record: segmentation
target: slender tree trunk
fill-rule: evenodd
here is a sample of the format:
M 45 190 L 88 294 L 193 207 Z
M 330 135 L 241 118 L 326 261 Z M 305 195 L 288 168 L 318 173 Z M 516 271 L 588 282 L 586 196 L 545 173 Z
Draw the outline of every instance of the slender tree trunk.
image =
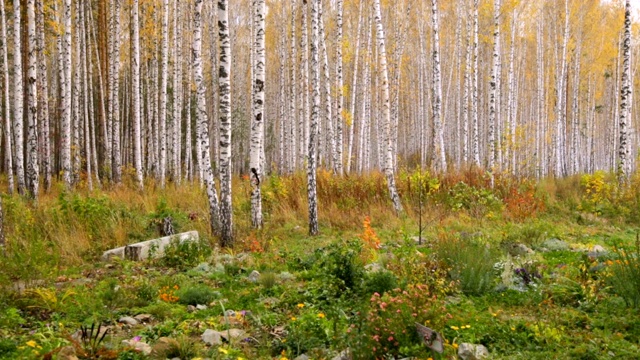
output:
M 302 0 L 302 18 L 301 41 L 301 51 L 302 61 L 301 65 L 302 79 L 302 89 L 301 96 L 302 112 L 299 126 L 301 138 L 300 145 L 301 161 L 304 165 L 305 151 L 309 145 L 310 117 L 309 71 L 309 57 L 308 34 L 308 11 L 307 0 Z
M 321 0 L 312 0 L 311 21 L 311 78 L 313 94 L 312 97 L 312 105 L 308 149 L 308 164 L 307 175 L 308 183 L 307 187 L 308 193 L 309 227 L 309 234 L 313 236 L 319 234 L 318 221 L 318 210 L 317 195 L 316 172 L 317 147 L 316 138 L 320 109 L 320 77 L 319 54 L 319 3 Z
M 213 173 L 211 165 L 209 134 L 209 124 L 206 109 L 206 85 L 204 79 L 201 51 L 202 43 L 202 10 L 203 0 L 195 0 L 193 40 L 193 72 L 196 84 L 197 98 L 197 123 L 199 128 L 200 136 L 198 140 L 201 144 L 201 149 L 202 153 L 197 157 L 201 162 L 200 166 L 204 171 L 205 181 L 210 213 L 211 228 L 212 234 L 219 235 L 220 231 L 220 212 Z
M 433 42 L 433 85 L 432 89 L 433 95 L 434 141 L 434 149 L 433 157 L 435 169 L 445 173 L 447 166 L 445 152 L 443 125 L 441 112 L 442 104 L 442 89 L 441 78 L 440 55 L 439 23 L 438 0 L 432 0 Z
M 39 191 L 39 170 L 38 147 L 38 126 L 37 122 L 38 116 L 37 79 L 37 53 L 38 49 L 36 39 L 36 31 L 35 0 L 27 0 L 28 56 L 27 83 L 27 104 L 28 109 L 27 120 L 27 167 L 26 172 L 27 188 L 29 193 L 33 198 L 37 199 Z
M 473 46 L 473 67 L 472 98 L 472 126 L 473 130 L 472 137 L 473 138 L 472 145 L 473 161 L 476 166 L 480 166 L 479 135 L 479 121 L 478 117 L 479 109 L 479 91 L 478 87 L 479 81 L 479 70 L 478 59 L 479 55 L 478 44 L 478 31 L 479 33 L 478 22 L 479 0 L 474 0 L 473 27 L 474 31 Z
M 325 30 L 323 16 L 323 6 L 321 0 L 318 5 L 319 37 L 319 49 L 322 53 L 322 71 L 324 75 L 325 95 L 325 118 L 327 129 L 327 133 L 324 138 L 328 141 L 328 147 L 329 152 L 326 163 L 331 165 L 327 167 L 334 170 L 337 159 L 336 141 L 334 134 L 332 110 L 331 81 L 328 55 L 325 38 Z
M 40 128 L 40 133 L 39 142 L 41 154 L 40 160 L 44 177 L 44 185 L 45 191 L 49 191 L 51 184 L 51 156 L 52 158 L 50 142 L 48 95 L 47 64 L 45 44 L 44 15 L 44 7 L 41 1 L 36 1 L 36 33 L 38 69 L 37 75 L 38 109 L 38 124 Z
M 494 5 L 494 31 L 493 36 L 494 40 L 493 53 L 493 64 L 490 84 L 489 109 L 488 136 L 489 149 L 488 160 L 488 167 L 491 174 L 494 172 L 496 165 L 496 136 L 497 108 L 499 107 L 498 90 L 498 85 L 500 74 L 500 27 L 499 23 L 500 9 L 500 0 L 495 0 Z M 493 182 L 493 175 L 492 177 L 492 184 Z
M 467 165 L 469 161 L 469 94 L 471 85 L 472 69 L 471 56 L 472 52 L 471 29 L 471 21 L 467 18 L 467 25 L 466 29 L 467 33 L 466 41 L 465 64 L 463 97 L 462 98 L 463 105 L 462 112 L 463 127 L 462 142 L 462 164 Z
M 266 6 L 264 0 L 254 0 L 254 29 L 256 33 L 254 49 L 255 53 L 255 63 L 253 93 L 254 100 L 253 113 L 253 119 L 251 125 L 250 162 L 252 191 L 251 195 L 252 223 L 254 228 L 261 228 L 263 224 L 262 213 L 261 184 L 263 172 L 263 168 L 260 159 L 262 151 L 264 134 L 264 113 L 266 61 L 265 54 L 265 26 Z
M 133 136 L 134 150 L 134 165 L 138 187 L 141 192 L 144 188 L 143 176 L 142 157 L 141 116 L 140 71 L 140 41 L 139 18 L 139 0 L 133 0 L 131 13 L 132 21 L 131 25 L 133 29 L 132 34 L 132 53 L 131 65 L 132 87 L 133 126 L 134 132 Z
M 354 61 L 353 80 L 352 78 L 351 97 L 350 112 L 348 115 L 346 123 L 348 127 L 349 135 L 348 141 L 347 160 L 346 171 L 350 174 L 353 155 L 353 149 L 355 126 L 355 114 L 358 86 L 358 66 L 360 46 L 360 36 L 362 24 L 362 7 L 364 2 L 362 0 L 359 5 L 358 15 L 358 24 L 356 32 L 355 55 L 353 61 Z
M 230 66 L 231 62 L 230 41 L 228 23 L 228 4 L 227 0 L 218 0 L 218 21 L 220 46 L 219 71 L 219 109 L 220 131 L 220 177 L 221 199 L 220 203 L 221 237 L 221 246 L 225 247 L 229 247 L 233 245 L 233 224 L 232 191 L 231 134 L 232 136 L 231 109 Z
M 112 45 L 110 80 L 111 98 L 111 106 L 110 112 L 112 120 L 112 137 L 112 163 L 113 179 L 116 184 L 121 183 L 122 171 L 121 140 L 120 134 L 121 129 L 120 98 L 119 100 L 120 64 L 120 12 L 121 0 L 114 0 L 112 15 L 113 32 L 111 41 Z
M 395 211 L 399 214 L 403 212 L 403 209 L 398 192 L 396 188 L 393 166 L 393 155 L 392 150 L 393 146 L 391 134 L 390 98 L 389 89 L 389 80 L 385 42 L 385 38 L 380 8 L 380 0 L 374 0 L 374 15 L 377 31 L 378 49 L 380 57 L 380 64 L 382 80 L 382 94 L 383 118 L 383 130 L 386 144 L 386 159 L 384 167 L 385 176 L 386 175 L 389 192 Z
M 0 1 L 0 39 L 1 43 L 0 46 L 1 66 L 0 71 L 3 78 L 3 88 L 4 110 L 3 114 L 4 118 L 4 129 L 5 141 L 4 145 L 5 155 L 5 165 L 7 174 L 8 186 L 8 190 L 9 194 L 12 194 L 14 190 L 13 165 L 12 152 L 12 131 L 10 111 L 11 111 L 9 82 L 8 48 L 6 22 L 5 5 L 5 1 Z
M 163 0 L 162 30 L 161 61 L 160 91 L 159 110 L 159 126 L 158 130 L 159 144 L 159 160 L 158 177 L 161 187 L 165 187 L 166 175 L 167 151 L 167 138 L 166 134 L 167 120 L 167 87 L 168 65 L 168 60 L 169 56 L 168 51 L 168 32 L 169 14 L 170 10 L 169 5 L 169 0 Z
M 13 0 L 14 10 L 14 91 L 14 126 L 15 148 L 15 158 L 16 172 L 18 180 L 18 190 L 20 194 L 24 195 L 26 191 L 24 160 L 24 147 L 23 100 L 23 84 L 21 34 L 21 17 L 20 0 Z
M 336 118 L 335 122 L 336 126 L 336 134 L 335 138 L 336 146 L 336 150 L 334 160 L 334 173 L 342 176 L 344 171 L 343 168 L 343 125 L 344 121 L 343 112 L 344 100 L 343 67 L 343 54 L 342 50 L 343 46 L 343 0 L 337 0 L 336 56 L 336 89 L 337 93 L 336 98 Z
M 557 96 L 556 109 L 556 119 L 555 150 L 555 168 L 554 175 L 558 177 L 566 176 L 566 163 L 565 154 L 566 148 L 565 135 L 565 107 L 566 103 L 565 88 L 565 80 L 567 68 L 567 52 L 569 37 L 569 9 L 568 0 L 565 0 L 565 22 L 563 39 L 561 53 L 562 53 L 561 62 L 558 67 L 557 72 L 557 77 L 556 92 Z
M 297 170 L 298 157 L 297 146 L 298 143 L 297 138 L 300 129 L 296 129 L 297 119 L 297 113 L 296 109 L 298 92 L 297 67 L 296 60 L 297 59 L 296 34 L 297 0 L 292 0 L 291 3 L 292 10 L 291 17 L 291 67 L 291 81 L 290 106 L 289 110 L 290 122 L 290 149 L 289 162 L 290 164 L 289 171 L 293 172 Z
M 619 138 L 618 161 L 617 169 L 620 184 L 623 184 L 627 182 L 631 172 L 630 142 L 628 136 L 631 123 L 629 118 L 631 103 L 629 100 L 632 93 L 632 89 L 630 79 L 630 59 L 631 37 L 631 7 L 630 0 L 625 0 L 625 14 L 623 44 L 623 60 L 622 79 L 619 124 Z
M 179 159 L 180 135 L 179 129 L 182 115 L 182 103 L 181 99 L 182 87 L 182 43 L 181 18 L 180 11 L 181 5 L 180 0 L 175 0 L 175 7 L 174 42 L 174 84 L 173 88 L 174 96 L 174 104 L 173 125 L 171 131 L 172 138 L 171 153 L 171 177 L 175 184 L 180 184 L 180 163 Z

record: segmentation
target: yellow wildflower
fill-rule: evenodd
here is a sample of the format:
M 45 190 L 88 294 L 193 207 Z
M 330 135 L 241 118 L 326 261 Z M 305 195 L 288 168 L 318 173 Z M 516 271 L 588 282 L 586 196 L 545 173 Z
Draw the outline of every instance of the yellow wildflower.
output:
M 306 305 L 302 303 L 298 303 L 300 304 L 297 304 L 298 309 L 299 308 L 302 308 Z
M 321 313 L 320 312 L 317 316 L 320 318 L 325 318 L 325 314 Z
M 34 348 L 38 345 L 37 344 L 34 340 L 29 340 L 31 341 L 26 342 L 26 345 L 30 347 Z
M 228 350 L 223 348 L 224 347 L 219 347 L 218 350 L 219 352 L 224 354 L 228 354 L 229 351 Z
M 296 317 L 291 317 L 291 321 L 295 321 L 296 319 Z
M 457 331 L 458 329 L 459 331 L 459 327 L 455 326 L 450 326 L 450 328 Z

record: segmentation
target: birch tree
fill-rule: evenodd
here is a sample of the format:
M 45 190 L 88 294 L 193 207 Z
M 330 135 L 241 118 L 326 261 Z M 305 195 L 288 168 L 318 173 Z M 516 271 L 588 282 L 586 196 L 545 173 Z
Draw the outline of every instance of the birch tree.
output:
M 619 124 L 619 138 L 618 161 L 618 177 L 621 184 L 627 182 L 631 171 L 630 160 L 630 143 L 628 137 L 629 130 L 631 122 L 629 118 L 631 101 L 629 101 L 632 93 L 631 87 L 630 76 L 631 22 L 631 7 L 630 0 L 625 0 L 625 7 L 623 44 L 623 54 L 622 79 Z
M 478 39 L 479 27 L 478 22 L 479 0 L 473 0 L 473 58 L 473 69 L 472 92 L 472 151 L 473 161 L 476 166 L 480 166 L 479 135 L 479 121 L 478 117 L 479 109 L 479 88 L 478 90 L 479 73 L 478 56 L 479 58 Z
M 343 70 L 343 54 L 342 50 L 343 46 L 343 0 L 337 0 L 336 56 L 336 85 L 335 85 L 337 93 L 336 98 L 336 118 L 335 122 L 336 126 L 336 134 L 335 139 L 336 145 L 336 149 L 334 161 L 334 172 L 342 177 L 343 173 L 343 129 L 344 119 L 343 115 L 344 97 Z
M 113 179 L 115 183 L 120 183 L 122 174 L 122 161 L 120 148 L 121 144 L 120 137 L 120 127 L 121 123 L 120 118 L 119 87 L 120 78 L 119 74 L 120 66 L 120 10 L 121 0 L 114 0 L 112 12 L 112 38 L 110 39 L 111 45 L 111 55 L 109 58 L 111 63 L 110 80 L 110 87 L 111 91 L 110 98 L 111 103 L 110 106 L 111 127 L 112 133 L 111 137 L 112 143 L 112 167 Z
M 261 184 L 263 171 L 262 164 L 260 160 L 263 149 L 264 127 L 265 73 L 266 69 L 265 44 L 265 24 L 266 6 L 264 0 L 254 0 L 254 19 L 255 41 L 254 47 L 255 57 L 253 95 L 254 99 L 253 116 L 251 127 L 250 161 L 251 181 L 252 188 L 251 199 L 251 210 L 253 227 L 257 228 L 261 228 L 263 224 L 262 212 Z
M 18 180 L 18 190 L 20 194 L 24 195 L 26 190 L 24 162 L 24 154 L 23 141 L 24 143 L 23 130 L 24 126 L 23 121 L 23 90 L 22 67 L 21 35 L 21 17 L 20 0 L 13 0 L 14 12 L 14 53 L 14 123 L 15 153 L 15 161 L 16 173 Z
M 376 25 L 382 84 L 383 127 L 383 131 L 385 139 L 385 159 L 384 170 L 387 182 L 389 192 L 395 211 L 399 214 L 403 212 L 403 209 L 395 183 L 395 177 L 393 163 L 393 152 L 392 154 L 393 144 L 391 134 L 390 94 L 389 89 L 389 78 L 385 42 L 385 38 L 380 7 L 380 0 L 374 0 L 373 6 L 374 8 L 374 18 Z
M 198 140 L 201 144 L 201 149 L 202 153 L 197 157 L 200 162 L 200 168 L 203 170 L 206 189 L 209 205 L 211 230 L 213 234 L 218 235 L 220 231 L 219 207 L 212 167 L 211 164 L 209 134 L 209 125 L 206 107 L 206 85 L 204 80 L 202 60 L 202 13 L 203 0 L 196 0 L 195 3 L 193 39 L 193 72 L 196 85 L 197 99 L 197 107 L 196 114 L 200 137 Z
M 37 96 L 37 50 L 36 37 L 35 0 L 27 0 L 27 34 L 28 38 L 27 87 L 27 163 L 26 178 L 29 195 L 37 199 L 39 190 L 39 170 L 38 147 L 38 127 L 37 123 L 38 115 L 37 105 L 38 101 Z
M 489 154 L 488 155 L 488 167 L 491 174 L 495 170 L 496 162 L 496 121 L 497 107 L 499 106 L 498 91 L 498 86 L 500 74 L 499 72 L 500 66 L 500 26 L 499 22 L 500 10 L 500 0 L 495 0 L 494 5 L 494 10 L 493 57 L 492 55 L 493 62 L 490 85 L 489 106 L 488 135 Z
M 169 5 L 169 0 L 163 0 L 162 29 L 161 60 L 160 88 L 159 109 L 159 124 L 158 129 L 159 147 L 158 158 L 159 156 L 158 166 L 158 176 L 161 187 L 165 186 L 166 177 L 167 147 L 166 127 L 167 125 L 167 87 L 168 65 L 168 30 L 169 14 L 170 10 Z
M 132 55 L 131 64 L 133 121 L 134 132 L 133 136 L 134 148 L 134 166 L 136 175 L 136 179 L 139 190 L 144 190 L 142 160 L 141 116 L 140 71 L 140 41 L 139 18 L 139 0 L 133 0 L 131 13 L 132 19 Z
M 4 118 L 4 136 L 5 166 L 7 175 L 8 189 L 9 194 L 12 194 L 14 189 L 13 167 L 12 148 L 12 130 L 10 113 L 11 109 L 10 98 L 9 79 L 8 48 L 6 24 L 5 2 L 0 0 L 0 61 L 2 77 L 4 106 L 3 116 Z
M 218 25 L 220 48 L 218 77 L 219 85 L 219 107 L 220 139 L 219 143 L 220 149 L 220 185 L 221 197 L 220 201 L 221 245 L 224 247 L 229 247 L 233 245 L 233 220 L 232 197 L 232 178 L 231 157 L 232 153 L 231 140 L 232 133 L 231 114 L 231 89 L 230 76 L 231 52 L 229 31 L 228 8 L 228 4 L 227 0 L 218 0 Z
M 319 234 L 318 221 L 318 212 L 317 195 L 316 172 L 317 148 L 316 136 L 320 109 L 320 77 L 319 54 L 319 3 L 321 0 L 312 0 L 311 19 L 311 69 L 312 95 L 312 103 L 309 138 L 308 149 L 308 158 L 307 179 L 309 222 L 309 234 L 313 236 Z
M 438 0 L 432 0 L 432 15 L 433 37 L 433 84 L 432 88 L 433 96 L 433 115 L 434 123 L 433 128 L 434 146 L 433 159 L 436 170 L 446 171 L 447 167 L 445 152 L 443 126 L 441 113 L 442 103 L 442 90 L 441 77 L 440 54 L 439 23 Z

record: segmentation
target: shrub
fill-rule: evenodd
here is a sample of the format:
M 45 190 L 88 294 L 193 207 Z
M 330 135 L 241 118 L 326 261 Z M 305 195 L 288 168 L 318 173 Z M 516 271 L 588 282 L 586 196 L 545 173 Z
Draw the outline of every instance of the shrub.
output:
M 634 248 L 627 250 L 623 248 L 615 247 L 615 252 L 620 258 L 614 262 L 610 262 L 610 276 L 608 280 L 614 292 L 623 298 L 627 306 L 636 308 L 640 307 L 640 235 L 638 235 Z
M 180 269 L 184 270 L 185 269 L 194 267 L 210 256 L 212 251 L 210 246 L 204 240 L 196 241 L 184 241 L 182 242 L 174 238 L 169 245 L 164 250 L 164 255 L 158 260 L 161 265 Z
M 456 238 L 447 238 L 439 241 L 435 246 L 435 251 L 440 258 L 446 263 L 449 268 L 449 274 L 452 280 L 459 282 L 461 290 L 466 294 L 473 295 L 480 295 L 486 292 L 492 288 L 495 276 L 494 265 L 497 259 L 497 255 L 496 251 L 484 244 L 474 241 L 466 241 Z
M 477 217 L 485 214 L 491 211 L 498 211 L 502 209 L 502 201 L 493 193 L 491 189 L 474 187 L 469 185 L 464 182 L 457 182 L 449 191 L 449 193 L 446 199 L 448 206 L 453 210 L 467 210 L 472 215 Z
M 397 278 L 393 273 L 389 271 L 384 270 L 382 271 L 376 271 L 369 274 L 367 276 L 363 286 L 364 290 L 367 295 L 375 293 L 383 294 L 397 287 Z
M 186 305 L 205 305 L 211 303 L 217 297 L 217 293 L 209 287 L 205 285 L 200 285 L 192 287 L 181 289 L 177 294 L 178 298 L 179 298 L 178 303 Z
M 354 359 L 379 359 L 392 357 L 411 357 L 426 358 L 426 350 L 416 330 L 415 323 L 426 324 L 430 327 L 440 328 L 444 323 L 446 316 L 446 311 L 437 298 L 428 291 L 428 285 L 411 285 L 405 291 L 397 288 L 383 295 L 374 292 L 369 301 L 369 308 L 365 316 L 360 318 L 360 323 L 353 324 L 346 330 L 351 335 Z
M 309 310 L 297 317 L 292 317 L 288 325 L 288 334 L 286 342 L 286 346 L 293 354 L 298 355 L 308 352 L 310 350 L 328 346 L 329 342 L 330 324 L 324 313 Z

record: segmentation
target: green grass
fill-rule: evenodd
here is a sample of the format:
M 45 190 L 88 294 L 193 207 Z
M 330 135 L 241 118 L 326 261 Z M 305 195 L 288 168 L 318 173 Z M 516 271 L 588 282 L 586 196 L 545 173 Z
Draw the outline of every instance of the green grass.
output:
M 99 324 L 113 326 L 103 342 L 93 347 L 105 357 L 147 359 L 120 345 L 135 336 L 154 346 L 171 337 L 164 354 L 220 359 L 292 359 L 303 352 L 315 359 L 331 358 L 346 348 L 358 349 L 358 358 L 371 359 L 384 353 L 397 357 L 438 358 L 420 343 L 412 323 L 414 318 L 439 331 L 446 341 L 444 358 L 455 357 L 457 344 L 468 342 L 485 344 L 495 359 L 635 359 L 640 351 L 640 322 L 636 306 L 637 293 L 620 285 L 633 283 L 615 260 L 626 260 L 635 266 L 636 212 L 629 201 L 640 186 L 613 191 L 616 182 L 609 182 L 602 192 L 585 194 L 585 184 L 590 178 L 535 182 L 499 177 L 493 190 L 482 173 L 470 172 L 435 177 L 428 174 L 401 173 L 398 182 L 407 212 L 397 218 L 386 196 L 384 178 L 379 174 L 339 179 L 323 171 L 319 172 L 320 236 L 307 236 L 304 176 L 274 177 L 265 182 L 265 229 L 251 230 L 247 181 L 236 179 L 234 205 L 236 243 L 233 249 L 219 249 L 208 230 L 206 197 L 198 186 L 156 188 L 151 182 L 143 194 L 125 186 L 88 192 L 82 188 L 67 194 L 58 188 L 41 198 L 37 206 L 17 196 L 3 196 L 8 250 L 0 265 L 0 359 L 35 359 L 75 344 L 70 336 L 84 325 Z M 171 215 L 178 231 L 198 230 L 206 247 L 175 247 L 166 258 L 146 262 L 98 261 L 102 250 L 158 236 L 158 220 Z M 535 249 L 551 237 L 570 243 L 570 250 L 543 252 L 513 258 L 506 255 L 507 244 L 523 244 Z M 199 338 L 206 328 L 224 332 L 231 328 L 243 329 L 248 337 L 209 348 Z M 422 210 L 425 244 L 418 246 L 411 238 L 418 235 L 417 185 L 429 194 Z M 366 216 L 383 247 L 370 249 L 360 236 Z M 151 322 L 130 328 L 115 325 L 119 317 L 152 314 Z M 591 259 L 586 252 L 595 245 L 605 246 L 608 255 Z M 366 264 L 379 263 L 386 269 L 378 273 L 364 269 Z M 263 273 L 257 283 L 246 280 L 253 269 Z M 187 312 L 187 304 L 208 305 L 206 310 Z M 614 246 L 629 248 L 625 256 L 615 251 Z M 75 343 L 79 355 L 87 344 Z M 391 332 L 404 334 L 389 341 Z M 16 285 L 30 290 L 15 291 Z

